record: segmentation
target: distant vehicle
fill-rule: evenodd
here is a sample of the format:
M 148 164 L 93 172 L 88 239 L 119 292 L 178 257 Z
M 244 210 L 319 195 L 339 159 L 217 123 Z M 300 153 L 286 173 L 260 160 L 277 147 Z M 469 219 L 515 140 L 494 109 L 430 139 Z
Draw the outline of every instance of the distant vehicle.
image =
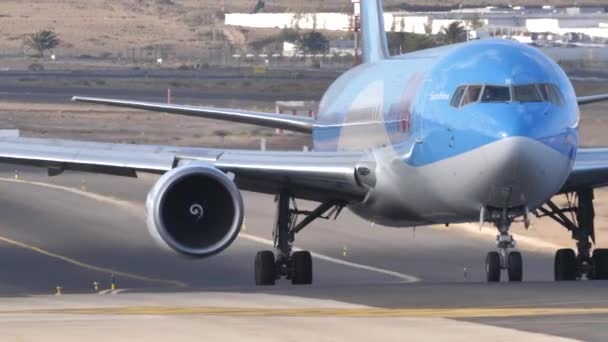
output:
M 392 57 L 388 56 L 381 0 L 362 0 L 362 64 L 345 73 L 327 90 L 320 104 L 318 119 L 258 112 L 122 100 L 74 97 L 74 101 L 178 114 L 258 125 L 312 134 L 315 152 L 271 152 L 98 143 L 48 139 L 0 138 L 0 157 L 3 161 L 48 167 L 50 175 L 57 175 L 68 169 L 134 177 L 138 171 L 163 174 L 147 197 L 147 222 L 151 234 L 162 244 L 186 256 L 203 258 L 226 249 L 239 234 L 244 213 L 241 189 L 276 195 L 277 213 L 273 228 L 276 251 L 260 251 L 255 258 L 255 283 L 268 286 L 284 276 L 294 284 L 310 284 L 313 279 L 311 253 L 291 250 L 297 234 L 318 218 L 336 218 L 344 207 L 369 221 L 385 226 L 408 227 L 476 221 L 493 223 L 498 229 L 497 250 L 486 254 L 487 282 L 497 282 L 505 269 L 510 281 L 523 280 L 522 254 L 508 251 L 516 245 L 508 228 L 519 218 L 528 226 L 531 216 L 550 217 L 572 232 L 578 248 L 557 250 L 554 268 L 555 280 L 572 280 L 585 276 L 592 279 L 608 279 L 608 249 L 591 248 L 595 237 L 594 224 L 593 189 L 608 185 L 608 149 L 579 148 L 579 106 L 608 100 L 608 94 L 577 98 L 571 83 L 560 67 L 537 49 L 509 40 L 480 40 Z M 312 211 L 298 210 L 296 199 L 314 200 L 320 204 Z M 569 194 L 570 202 L 563 208 L 551 199 L 558 194 Z
M 28 68 L 29 71 L 37 72 L 44 71 L 44 66 L 41 64 L 36 63 L 29 65 Z

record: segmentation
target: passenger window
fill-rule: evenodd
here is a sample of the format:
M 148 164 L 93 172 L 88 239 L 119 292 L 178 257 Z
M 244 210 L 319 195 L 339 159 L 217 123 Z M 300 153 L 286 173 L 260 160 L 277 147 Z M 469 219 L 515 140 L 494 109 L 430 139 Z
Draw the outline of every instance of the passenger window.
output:
M 532 84 L 533 85 L 527 85 L 515 86 L 513 87 L 514 93 L 514 100 L 518 102 L 543 102 L 543 97 L 541 93 L 536 85 Z
M 464 106 L 468 104 L 473 103 L 478 101 L 481 93 L 482 87 L 480 86 L 469 86 L 466 91 L 462 102 L 462 106 Z
M 511 100 L 510 88 L 503 86 L 486 86 L 483 93 L 482 97 L 481 102 L 487 103 L 496 102 L 510 102 Z
M 464 93 L 466 88 L 466 86 L 462 86 L 457 88 L 451 100 L 450 105 L 457 108 L 459 107 Z

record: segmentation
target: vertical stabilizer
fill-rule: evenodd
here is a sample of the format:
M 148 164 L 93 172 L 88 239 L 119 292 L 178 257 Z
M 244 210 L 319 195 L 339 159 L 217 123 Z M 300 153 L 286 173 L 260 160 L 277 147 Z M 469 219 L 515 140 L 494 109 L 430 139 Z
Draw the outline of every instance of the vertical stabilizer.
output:
M 361 33 L 362 63 L 372 63 L 387 58 L 389 55 L 386 34 L 384 26 L 384 17 L 383 4 L 382 0 L 361 0 Z

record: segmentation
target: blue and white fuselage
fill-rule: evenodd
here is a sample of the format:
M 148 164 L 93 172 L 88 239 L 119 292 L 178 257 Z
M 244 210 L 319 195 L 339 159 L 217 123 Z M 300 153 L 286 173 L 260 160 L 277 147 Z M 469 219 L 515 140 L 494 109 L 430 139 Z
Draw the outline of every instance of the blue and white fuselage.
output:
M 376 166 L 376 183 L 363 203 L 350 208 L 368 220 L 391 226 L 409 226 L 427 223 L 453 223 L 478 219 L 481 208 L 509 209 L 514 212 L 537 208 L 559 191 L 570 173 L 578 145 L 578 106 L 573 87 L 560 67 L 537 49 L 509 40 L 481 40 L 384 59 L 360 65 L 340 77 L 326 93 L 321 103 L 317 125 L 313 133 L 315 151 L 368 151 Z

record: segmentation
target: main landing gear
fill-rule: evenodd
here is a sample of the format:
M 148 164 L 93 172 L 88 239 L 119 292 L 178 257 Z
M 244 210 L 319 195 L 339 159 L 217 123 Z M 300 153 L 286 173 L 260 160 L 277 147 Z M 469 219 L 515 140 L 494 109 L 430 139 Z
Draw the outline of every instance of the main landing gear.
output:
M 486 278 L 487 282 L 500 282 L 502 270 L 507 270 L 508 280 L 512 282 L 521 282 L 523 278 L 523 262 L 521 253 L 517 251 L 509 252 L 509 248 L 515 248 L 516 243 L 509 231 L 510 226 L 513 220 L 507 209 L 490 211 L 490 217 L 495 224 L 499 232 L 497 236 L 497 245 L 498 251 L 492 251 L 487 253 L 486 260 Z M 484 208 L 481 219 L 485 220 L 485 210 Z
M 561 208 L 552 201 L 547 202 L 545 206 L 537 209 L 536 217 L 549 217 L 570 231 L 577 247 L 576 253 L 573 249 L 561 249 L 556 252 L 554 264 L 554 275 L 556 281 L 578 280 L 583 278 L 601 280 L 608 280 L 608 249 L 595 248 L 591 254 L 592 243 L 595 243 L 594 219 L 595 215 L 593 202 L 594 196 L 592 188 L 571 194 L 566 194 L 567 202 L 566 208 Z
M 333 202 L 324 202 L 312 211 L 302 211 L 298 210 L 293 199 L 288 191 L 281 191 L 276 198 L 277 209 L 274 232 L 274 244 L 277 251 L 276 257 L 272 251 L 262 251 L 257 253 L 255 260 L 255 279 L 256 285 L 274 285 L 277 280 L 283 277 L 290 280 L 295 285 L 311 284 L 313 280 L 313 270 L 311 254 L 307 251 L 292 251 L 292 245 L 295 239 L 295 235 L 318 218 L 330 219 L 330 217 L 337 218 L 343 206 Z M 298 223 L 298 215 L 305 217 Z

